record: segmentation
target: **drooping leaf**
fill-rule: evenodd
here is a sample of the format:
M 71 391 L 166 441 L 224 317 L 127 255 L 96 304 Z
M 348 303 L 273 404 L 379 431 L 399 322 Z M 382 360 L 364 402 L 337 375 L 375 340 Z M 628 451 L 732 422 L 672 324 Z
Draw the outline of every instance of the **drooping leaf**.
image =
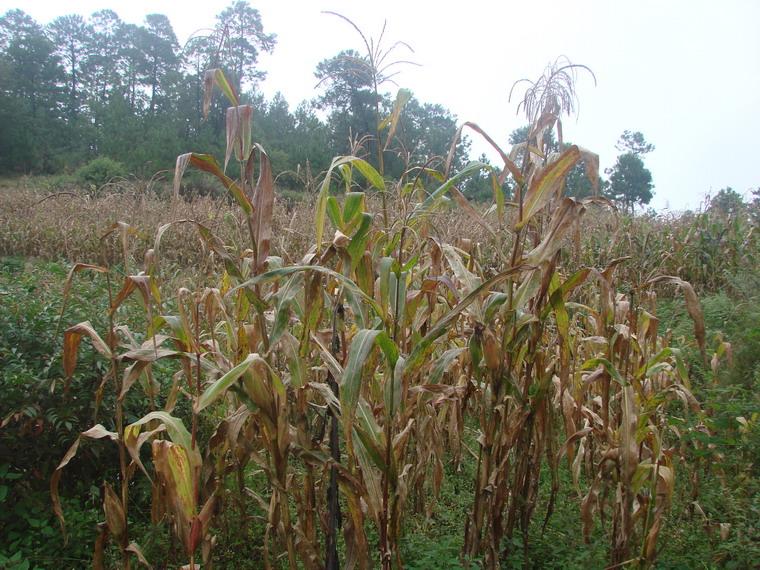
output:
M 524 270 L 524 266 L 520 265 L 509 269 L 496 275 L 483 283 L 471 292 L 437 322 L 420 341 L 415 344 L 406 362 L 406 370 L 409 375 L 420 366 L 427 350 L 434 341 L 446 332 L 449 327 L 459 316 L 465 309 L 483 295 L 488 292 L 495 286 L 512 276 Z
M 106 521 L 109 531 L 120 541 L 123 539 L 126 528 L 126 520 L 121 501 L 109 484 L 105 484 L 105 496 L 103 505 L 105 513 Z
M 187 153 L 177 157 L 174 179 L 174 195 L 176 199 L 179 196 L 180 184 L 185 171 L 188 165 L 192 165 L 200 170 L 207 172 L 215 176 L 232 195 L 235 200 L 241 207 L 247 215 L 251 215 L 253 207 L 250 201 L 238 184 L 224 173 L 213 156 L 207 154 Z
M 142 418 L 131 424 L 126 429 L 137 429 L 136 435 L 139 431 L 139 427 L 153 420 L 157 420 L 165 426 L 168 434 L 173 442 L 185 448 L 190 452 L 192 445 L 191 435 L 185 427 L 181 419 L 175 417 L 164 411 L 155 411 L 149 413 Z
M 470 162 L 458 173 L 447 180 L 429 195 L 422 203 L 417 205 L 412 213 L 411 219 L 415 220 L 424 219 L 444 197 L 446 193 L 463 179 L 472 175 L 481 170 L 489 170 L 491 167 L 487 164 L 479 162 Z
M 476 289 L 481 284 L 481 280 L 475 275 L 467 269 L 463 262 L 459 253 L 454 247 L 449 244 L 442 244 L 442 250 L 456 278 L 460 285 L 460 296 L 465 295 Z
M 252 150 L 251 130 L 252 128 L 253 106 L 249 105 L 240 105 L 227 107 L 225 120 L 226 128 L 226 146 L 224 166 L 224 172 L 228 165 L 229 159 L 234 151 L 237 160 L 243 162 L 247 161 Z
M 352 339 L 349 351 L 347 363 L 340 382 L 340 400 L 344 421 L 351 421 L 359 397 L 363 367 L 374 345 L 376 338 L 384 331 L 363 329 L 357 332 Z
M 577 146 L 570 146 L 553 162 L 544 167 L 538 175 L 531 183 L 525 196 L 522 211 L 522 216 L 515 225 L 515 229 L 520 229 L 532 219 L 551 199 L 557 195 L 562 188 L 566 176 L 580 159 L 580 152 Z
M 427 383 L 432 384 L 436 384 L 440 382 L 444 373 L 448 371 L 453 364 L 467 349 L 464 347 L 457 347 L 445 351 L 435 362 L 427 379 Z
M 367 505 L 369 508 L 369 513 L 372 518 L 379 522 L 380 514 L 382 507 L 382 490 L 380 472 L 373 458 L 381 462 L 379 450 L 375 449 L 376 453 L 374 454 L 369 450 L 373 448 L 372 442 L 368 441 L 369 437 L 365 431 L 355 428 L 354 431 L 353 444 L 357 461 L 361 470 L 362 476 L 366 486 L 367 496 Z
M 620 373 L 618 370 L 608 359 L 599 357 L 597 358 L 591 358 L 584 362 L 581 368 L 583 370 L 593 370 L 601 366 L 609 375 L 613 379 L 622 386 L 627 386 L 628 384 L 625 378 Z
M 370 306 L 379 315 L 383 314 L 380 307 L 375 300 L 363 291 L 352 281 L 343 275 L 323 266 L 313 265 L 296 265 L 272 270 L 259 275 L 231 289 L 228 295 L 242 288 L 277 280 L 283 277 L 299 272 L 312 271 L 324 274 L 335 279 L 350 292 L 360 298 Z
M 370 164 L 366 161 L 357 157 L 346 157 L 350 159 L 349 163 L 359 171 L 367 180 L 373 186 L 382 192 L 386 192 L 386 187 L 385 182 L 379 172 Z
M 587 178 L 591 184 L 595 195 L 599 192 L 599 166 L 600 160 L 599 155 L 583 147 L 577 146 L 581 155 L 581 160 L 583 161 Z
M 390 115 L 383 120 L 379 125 L 378 130 L 382 130 L 387 127 L 389 128 L 385 143 L 383 150 L 387 150 L 395 134 L 401 114 L 405 106 L 412 99 L 412 91 L 401 87 L 397 93 L 393 108 Z
M 623 479 L 629 486 L 638 465 L 638 446 L 636 438 L 636 431 L 638 420 L 638 416 L 636 412 L 635 397 L 634 387 L 628 383 L 622 390 L 621 444 L 621 456 L 623 468 L 622 474 Z
M 540 243 L 526 255 L 526 263 L 533 265 L 537 265 L 549 261 L 554 255 L 563 245 L 563 239 L 570 228 L 579 221 L 585 211 L 585 207 L 581 204 L 570 198 L 564 198 L 553 214 L 551 224 L 549 229 Z
M 84 270 L 93 271 L 99 273 L 107 273 L 108 269 L 104 267 L 96 265 L 83 263 L 75 263 L 70 270 L 64 283 L 62 298 L 62 304 L 55 335 L 57 337 L 60 330 L 62 320 L 67 304 L 74 275 L 79 272 Z
M 509 171 L 518 185 L 523 185 L 523 177 L 518 167 L 512 160 L 488 134 L 476 124 L 471 122 L 465 122 L 459 128 L 452 142 L 447 158 L 445 172 L 447 176 L 450 172 L 457 145 L 461 137 L 461 133 L 465 128 L 469 128 L 482 136 L 499 154 L 505 165 L 505 169 Z M 502 183 L 503 179 L 498 182 Z
M 705 364 L 707 362 L 706 349 L 706 332 L 704 318 L 699 300 L 694 289 L 690 283 L 674 276 L 658 276 L 646 283 L 645 286 L 650 286 L 659 283 L 671 283 L 679 286 L 684 294 L 687 311 L 694 323 L 694 330 L 696 339 Z
M 216 84 L 233 106 L 239 105 L 239 99 L 233 87 L 228 81 L 222 70 L 217 68 L 207 70 L 204 75 L 203 116 L 207 118 L 209 113 L 211 101 L 213 93 L 213 88 Z
M 152 320 L 150 311 L 151 309 L 151 300 L 150 277 L 141 273 L 140 275 L 129 275 L 125 277 L 124 285 L 115 298 L 112 303 L 110 310 L 113 314 L 135 290 L 138 290 L 141 294 L 145 308 L 148 310 L 148 320 Z
M 196 498 L 194 488 L 194 479 L 193 468 L 187 452 L 183 446 L 162 440 L 153 440 L 153 457 L 155 469 L 164 485 L 170 507 L 172 512 L 176 518 L 177 527 L 188 554 L 191 554 L 191 532 L 192 522 L 196 512 Z
M 139 545 L 135 542 L 131 542 L 125 550 L 134 554 L 137 558 L 139 563 L 146 567 L 149 570 L 153 569 L 152 565 L 148 562 Z
M 181 219 L 161 225 L 157 231 L 153 249 L 155 257 L 159 258 L 161 240 L 168 229 L 175 225 L 186 224 L 190 224 L 194 225 L 200 237 L 206 246 L 218 256 L 223 261 L 227 273 L 237 278 L 242 278 L 240 271 L 231 255 L 227 251 L 224 242 L 217 236 L 205 225 L 191 219 Z
M 94 348 L 101 354 L 107 358 L 111 358 L 112 356 L 110 349 L 106 343 L 95 330 L 89 321 L 85 321 L 69 328 L 64 332 L 63 353 L 63 362 L 64 372 L 69 379 L 72 376 L 76 367 L 79 346 L 83 335 L 88 336 L 91 340 Z
M 199 398 L 194 408 L 196 413 L 199 413 L 218 399 L 250 368 L 252 364 L 258 360 L 262 360 L 258 354 L 252 353 L 247 356 L 243 361 L 234 367 L 209 386 L 206 389 Z
M 108 438 L 114 441 L 118 441 L 119 437 L 117 433 L 108 430 L 101 424 L 97 424 L 89 429 L 81 433 L 81 436 L 91 439 L 97 439 Z
M 134 462 L 152 483 L 152 479 L 141 460 L 140 455 L 140 450 L 143 444 L 155 435 L 166 430 L 166 424 L 161 424 L 156 428 L 149 431 L 140 433 L 141 427 L 132 425 L 126 427 L 124 431 L 124 440 L 126 449 Z
M 134 226 L 122 221 L 117 221 L 110 226 L 100 237 L 100 241 L 103 242 L 113 233 L 118 232 L 120 237 L 124 267 L 126 273 L 129 269 L 129 264 L 128 245 L 129 237 L 138 235 L 138 230 Z
M 274 201 L 274 183 L 272 175 L 271 164 L 268 156 L 259 145 L 256 145 L 259 150 L 260 168 L 259 177 L 255 189 L 253 199 L 253 210 L 252 229 L 256 240 L 258 269 L 263 267 L 269 254 L 272 231 L 272 221 Z

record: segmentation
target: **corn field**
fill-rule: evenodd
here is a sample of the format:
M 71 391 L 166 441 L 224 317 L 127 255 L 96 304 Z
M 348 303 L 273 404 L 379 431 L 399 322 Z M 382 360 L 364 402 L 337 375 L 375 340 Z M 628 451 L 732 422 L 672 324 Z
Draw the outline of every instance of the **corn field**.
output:
M 81 433 L 60 462 L 50 483 L 54 509 L 66 532 L 66 513 L 58 498 L 60 482 L 82 446 L 114 445 L 119 476 L 103 485 L 104 520 L 94 538 L 94 568 L 104 568 L 108 544 L 119 550 L 122 568 L 150 565 L 130 526 L 130 494 L 138 477 L 151 486 L 151 521 L 170 528 L 184 568 L 211 568 L 222 519 L 236 521 L 242 534 L 255 525 L 263 529 L 261 568 L 404 568 L 400 542 L 410 515 L 434 513 L 445 476 L 462 476 L 464 463 L 474 466 L 468 517 L 461 521 L 461 566 L 499 568 L 513 554 L 516 539 L 528 553 L 530 524 L 547 525 L 558 502 L 561 471 L 568 473 L 580 505 L 580 530 L 588 541 L 598 523 L 607 528 L 609 567 L 646 568 L 655 566 L 676 480 L 688 481 L 698 493 L 697 466 L 682 461 L 695 444 L 671 418 L 702 417 L 684 357 L 659 325 L 657 294 L 679 292 L 693 322 L 693 343 L 715 369 L 731 354 L 725 342 L 710 356 L 698 294 L 671 260 L 662 258 L 645 265 L 631 260 L 648 246 L 620 230 L 614 206 L 601 196 L 578 200 L 562 196 L 565 176 L 582 162 L 591 181 L 598 180 L 599 157 L 584 148 L 562 142 L 562 116 L 574 109 L 574 66 L 555 68 L 527 88 L 521 106 L 531 124 L 528 141 L 504 151 L 474 123 L 461 127 L 489 142 L 504 162 L 499 171 L 478 162 L 452 173 L 452 155 L 421 165 L 409 165 L 402 179 L 387 180 L 359 145 L 352 156 L 336 157 L 320 184 L 312 212 L 295 220 L 278 209 L 268 154 L 251 137 L 252 115 L 218 69 L 206 73 L 207 102 L 216 88 L 229 99 L 225 164 L 208 155 L 191 153 L 177 157 L 170 221 L 157 220 L 149 238 L 136 224 L 117 220 L 108 232 L 90 240 L 105 252 L 101 260 L 75 264 L 64 285 L 68 297 L 86 272 L 107 283 L 109 313 L 104 331 L 86 321 L 63 328 L 65 374 L 74 375 L 82 339 L 99 353 L 108 370 L 93 396 L 98 403 L 108 394 L 115 402 L 113 419 L 97 406 L 92 427 Z M 201 222 L 179 193 L 188 167 L 210 173 L 229 194 L 235 208 L 215 217 L 215 228 Z M 493 182 L 493 205 L 487 211 L 468 202 L 457 185 L 486 168 Z M 144 328 L 135 331 L 120 321 L 120 307 L 133 296 L 144 309 Z M 143 393 L 144 416 L 128 422 L 122 403 L 133 390 Z M 378 134 L 378 144 L 391 139 L 404 103 L 402 97 Z M 542 141 L 547 130 L 556 130 L 561 152 L 549 153 Z M 177 285 L 176 269 L 193 263 L 196 279 Z M 442 213 L 453 205 L 457 212 L 454 230 Z M 551 481 L 549 498 L 538 495 L 540 481 Z M 297 245 L 282 238 L 285 228 L 300 235 Z M 515 190 L 511 197 L 502 190 L 507 179 Z M 149 246 L 134 255 L 138 241 Z

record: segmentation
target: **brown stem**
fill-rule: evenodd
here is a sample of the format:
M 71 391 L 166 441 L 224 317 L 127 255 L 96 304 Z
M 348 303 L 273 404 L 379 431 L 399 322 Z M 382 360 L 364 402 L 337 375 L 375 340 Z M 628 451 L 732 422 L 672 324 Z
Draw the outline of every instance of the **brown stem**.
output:
M 111 373 L 117 388 L 117 395 L 115 407 L 115 417 L 117 433 L 119 437 L 118 441 L 120 474 L 120 485 L 122 509 L 124 514 L 124 533 L 120 547 L 122 552 L 122 565 L 124 570 L 130 570 L 131 565 L 130 556 L 125 547 L 129 544 L 128 531 L 128 488 L 126 450 L 124 439 L 123 405 L 121 397 L 123 379 L 120 379 L 118 371 L 118 362 L 115 355 L 116 347 L 113 312 L 109 309 L 109 321 L 108 342 L 111 355 Z M 106 275 L 109 303 L 109 307 L 113 307 L 113 294 L 109 271 Z
M 196 376 L 194 402 L 193 401 L 192 421 L 191 450 L 197 450 L 198 413 L 196 411 L 196 405 L 201 393 L 201 369 L 200 338 L 200 303 L 195 298 L 193 317 L 194 321 L 195 337 Z M 193 492 L 196 504 L 200 504 L 200 487 L 199 474 L 197 469 L 193 469 L 192 475 L 193 481 Z M 190 567 L 194 570 L 194 552 L 190 552 L 191 565 Z
M 331 461 L 327 498 L 328 506 L 328 525 L 325 544 L 325 566 L 327 570 L 339 570 L 339 563 L 337 545 L 337 532 L 341 525 L 341 516 L 337 480 L 337 466 L 340 462 L 340 446 L 338 417 L 330 410 L 330 421 L 329 444 Z M 332 320 L 332 333 L 331 352 L 336 357 L 341 351 L 340 338 L 337 328 L 338 313 L 343 311 L 339 298 L 336 302 Z M 333 375 L 328 371 L 328 384 L 336 398 L 339 398 L 339 387 Z

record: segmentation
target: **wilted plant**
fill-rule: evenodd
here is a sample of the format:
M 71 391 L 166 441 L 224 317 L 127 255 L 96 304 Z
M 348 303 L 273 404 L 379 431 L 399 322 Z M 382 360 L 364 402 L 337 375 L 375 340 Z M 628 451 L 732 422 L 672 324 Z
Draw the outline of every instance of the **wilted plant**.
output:
M 545 467 L 553 483 L 545 520 L 551 515 L 558 490 L 560 459 L 566 455 L 578 494 L 583 472 L 590 484 L 581 509 L 587 531 L 595 511 L 613 508 L 611 562 L 651 565 L 673 485 L 679 436 L 668 429 L 666 400 L 676 397 L 695 410 L 683 361 L 658 331 L 650 288 L 667 281 L 683 288 L 702 350 L 705 330 L 691 285 L 673 277 L 647 277 L 618 294 L 614 274 L 625 259 L 612 260 L 605 268 L 581 267 L 571 271 L 561 265 L 563 247 L 579 229 L 585 211 L 603 199 L 575 200 L 561 196 L 565 176 L 582 159 L 596 182 L 598 157 L 574 145 L 549 155 L 542 132 L 556 127 L 574 93 L 566 65 L 534 84 L 523 102 L 532 120 L 528 141 L 506 153 L 476 125 L 464 124 L 485 137 L 502 156 L 504 169 L 492 173 L 497 222 L 479 213 L 456 188 L 464 178 L 488 166 L 474 162 L 455 174 L 449 172 L 456 143 L 439 171 L 428 164 L 410 167 L 395 183 L 358 156 L 335 157 L 322 182 L 315 206 L 315 244 L 298 264 L 272 255 L 274 186 L 267 152 L 251 140 L 252 107 L 243 105 L 220 69 L 206 72 L 206 112 L 215 86 L 228 97 L 226 157 L 222 166 L 210 155 L 190 153 L 177 157 L 175 200 L 188 165 L 210 173 L 230 192 L 242 215 L 246 240 L 226 242 L 200 221 L 182 218 L 160 226 L 141 272 L 133 271 L 127 245 L 133 230 L 124 223 L 110 231 L 122 239 L 124 285 L 111 295 L 109 328 L 103 338 L 85 322 L 65 332 L 64 357 L 68 374 L 74 369 L 80 338 L 86 335 L 112 366 L 107 377 L 117 392 L 115 432 L 98 424 L 82 436 L 113 439 L 120 449 L 120 494 L 105 485 L 105 524 L 95 554 L 100 561 L 107 535 L 115 536 L 127 568 L 132 554 L 147 565 L 139 547 L 128 539 L 128 482 L 138 468 L 152 483 L 153 519 L 169 523 L 184 547 L 188 568 L 211 564 L 218 513 L 234 508 L 244 534 L 251 505 L 264 521 L 263 567 L 338 568 L 341 542 L 347 567 L 370 568 L 375 557 L 383 568 L 402 567 L 400 544 L 405 516 L 413 509 L 431 512 L 425 498 L 440 491 L 446 458 L 464 461 L 467 421 L 478 426 L 473 508 L 464 526 L 464 559 L 483 558 L 487 567 L 498 567 L 515 532 L 521 532 L 527 553 L 529 524 L 538 505 L 538 486 Z M 167 295 L 161 277 L 164 236 L 183 225 L 196 229 L 213 268 L 208 285 Z M 487 260 L 478 244 L 465 239 L 453 245 L 436 238 L 432 218 L 450 199 L 499 246 Z M 114 321 L 119 306 L 136 291 L 146 310 L 146 333 L 139 337 Z M 124 426 L 122 399 L 139 382 L 150 406 L 143 418 Z M 398 216 L 376 226 L 366 191 L 371 188 L 382 196 L 396 195 Z M 170 382 L 155 382 L 155 363 L 170 358 L 178 367 Z M 403 92 L 386 122 L 391 137 L 405 100 Z M 501 188 L 509 175 L 517 188 L 514 204 L 507 203 Z M 71 271 L 92 270 L 113 278 L 113 268 L 79 264 Z M 78 439 L 53 477 L 54 498 L 61 471 L 77 451 Z M 251 471 L 263 473 L 267 485 L 252 489 Z M 152 462 L 144 464 L 140 448 L 150 442 Z M 181 418 L 176 408 L 183 397 L 192 411 Z M 239 170 L 236 179 L 226 173 L 232 156 Z M 366 530 L 377 528 L 376 546 Z

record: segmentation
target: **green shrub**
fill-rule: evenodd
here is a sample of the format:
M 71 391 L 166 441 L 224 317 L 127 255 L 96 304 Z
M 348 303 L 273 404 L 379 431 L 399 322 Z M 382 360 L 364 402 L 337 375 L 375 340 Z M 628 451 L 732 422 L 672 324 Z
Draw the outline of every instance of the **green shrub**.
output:
M 189 172 L 183 179 L 180 188 L 180 194 L 187 198 L 194 196 L 221 196 L 225 195 L 224 189 L 220 189 L 216 180 L 209 174 L 202 172 Z M 171 185 L 168 185 L 168 191 L 173 192 Z
M 123 164 L 108 157 L 98 157 L 79 168 L 75 174 L 78 181 L 84 184 L 98 188 L 112 181 L 117 178 L 126 176 L 128 173 L 126 168 Z

